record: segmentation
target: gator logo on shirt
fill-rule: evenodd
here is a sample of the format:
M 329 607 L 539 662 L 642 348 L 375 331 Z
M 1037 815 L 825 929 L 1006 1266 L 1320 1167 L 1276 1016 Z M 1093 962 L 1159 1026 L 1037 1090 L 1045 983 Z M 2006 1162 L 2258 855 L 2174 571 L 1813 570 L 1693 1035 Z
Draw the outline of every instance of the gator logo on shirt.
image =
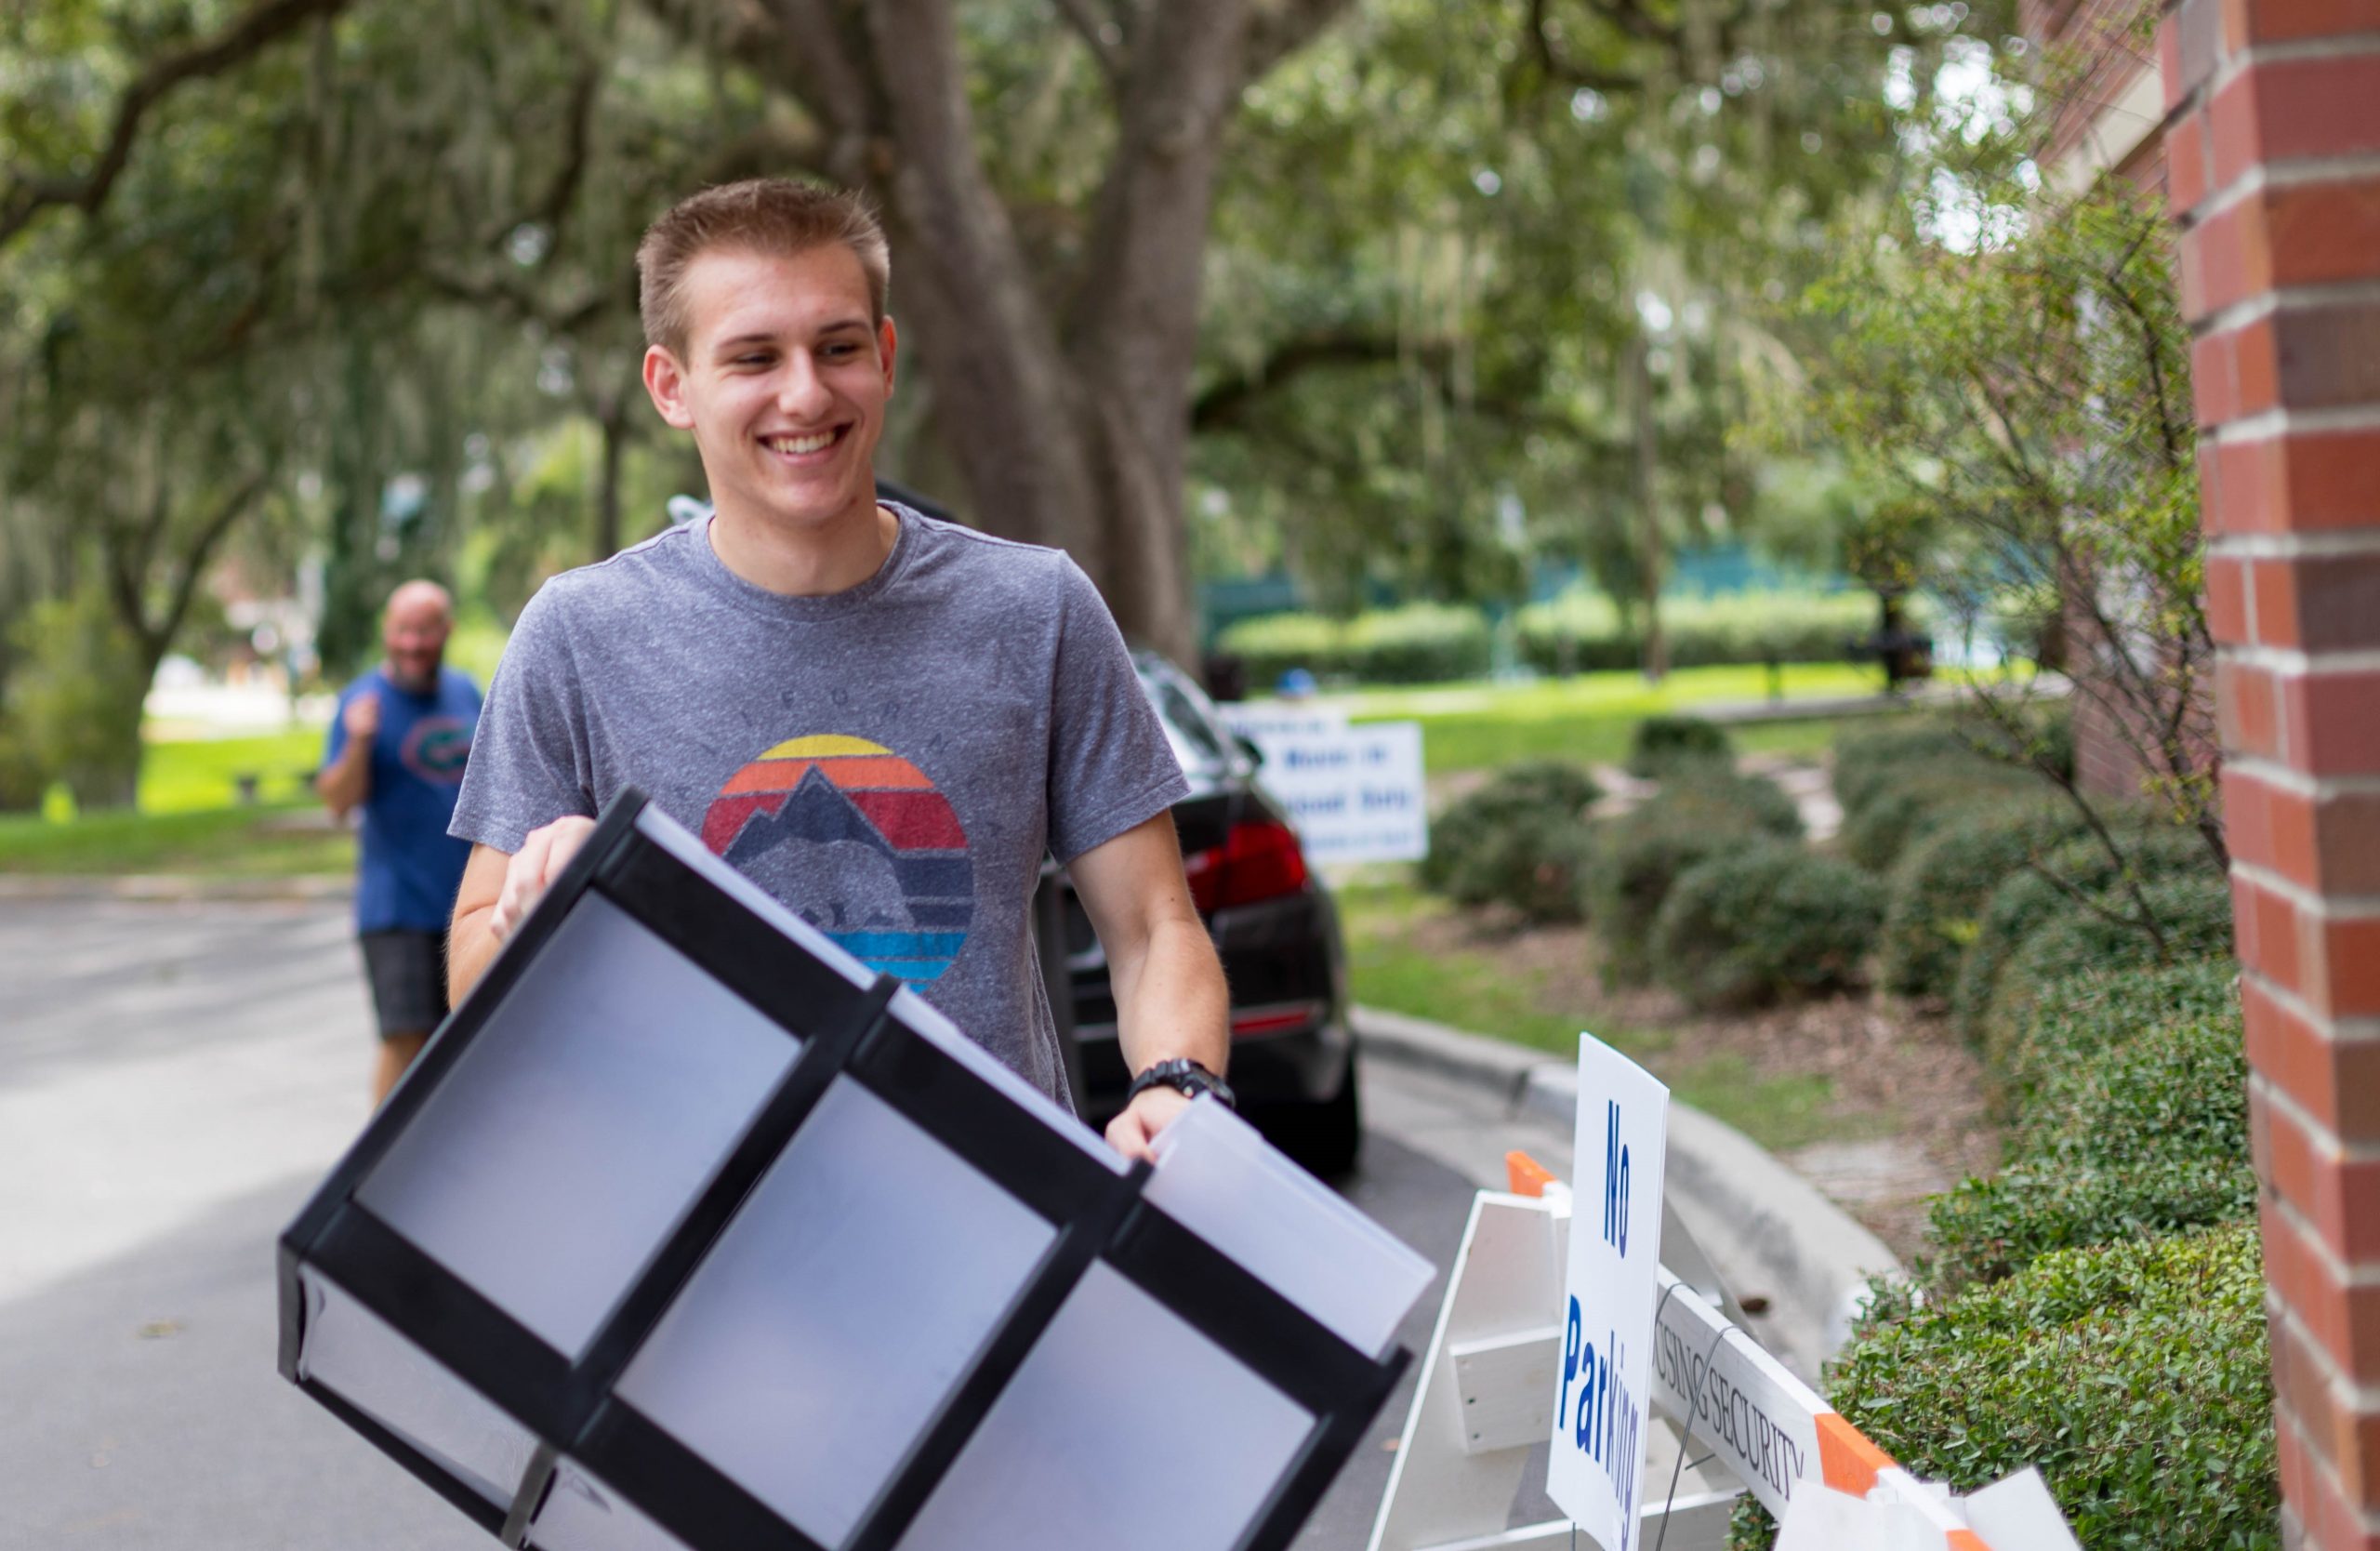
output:
M 880 745 L 847 736 L 813 736 L 782 742 L 744 766 L 726 782 L 707 811 L 700 833 L 708 847 L 872 968 L 917 985 L 932 981 L 947 970 L 965 942 L 973 909 L 974 887 L 967 838 L 949 802 L 919 768 Z
M 473 726 L 464 719 L 443 715 L 419 718 L 407 732 L 400 749 L 401 763 L 418 778 L 435 785 L 456 785 L 461 782 L 472 743 Z

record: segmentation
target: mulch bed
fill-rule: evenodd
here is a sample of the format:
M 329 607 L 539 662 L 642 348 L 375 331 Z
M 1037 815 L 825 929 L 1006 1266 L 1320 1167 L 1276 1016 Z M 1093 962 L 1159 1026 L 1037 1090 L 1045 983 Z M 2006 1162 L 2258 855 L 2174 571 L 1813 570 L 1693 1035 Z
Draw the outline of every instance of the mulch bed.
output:
M 1989 1113 L 1983 1068 L 1944 1015 L 1882 994 L 1844 996 L 1736 1014 L 1694 1014 L 1664 988 L 1606 989 L 1596 972 L 1593 935 L 1587 927 L 1524 927 L 1496 911 L 1457 911 L 1421 918 L 1409 926 L 1408 946 L 1417 952 L 1461 951 L 1487 956 L 1539 985 L 1540 1004 L 1577 1017 L 1583 1026 L 1664 1033 L 1671 1043 L 1646 1062 L 1657 1073 L 1687 1070 L 1717 1057 L 1735 1056 L 1759 1080 L 1819 1075 L 1829 1080 L 1844 1139 L 1794 1149 L 1784 1156 L 1905 1261 L 1922 1248 L 1926 1200 L 1968 1174 L 1990 1173 L 1997 1166 L 2001 1136 Z

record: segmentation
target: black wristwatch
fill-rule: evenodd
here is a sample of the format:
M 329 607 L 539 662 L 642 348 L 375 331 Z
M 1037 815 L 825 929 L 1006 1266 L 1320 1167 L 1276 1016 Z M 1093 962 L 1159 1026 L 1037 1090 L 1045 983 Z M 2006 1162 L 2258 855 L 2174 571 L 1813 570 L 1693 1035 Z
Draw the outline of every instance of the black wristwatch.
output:
M 1128 1105 L 1144 1090 L 1156 1086 L 1171 1087 L 1194 1099 L 1203 1094 L 1210 1094 L 1227 1107 L 1236 1109 L 1236 1094 L 1224 1080 L 1195 1060 L 1175 1058 L 1157 1062 L 1142 1071 L 1130 1083 L 1125 1099 Z

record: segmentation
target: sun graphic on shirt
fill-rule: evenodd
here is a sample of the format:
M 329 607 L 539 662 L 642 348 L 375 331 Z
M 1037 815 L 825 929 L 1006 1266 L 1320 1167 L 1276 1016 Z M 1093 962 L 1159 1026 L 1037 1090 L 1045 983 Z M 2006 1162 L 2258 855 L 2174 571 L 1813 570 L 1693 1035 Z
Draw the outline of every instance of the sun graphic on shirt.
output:
M 700 830 L 705 843 L 872 968 L 917 985 L 931 982 L 947 970 L 965 943 L 974 907 L 974 882 L 967 838 L 950 803 L 919 767 L 880 745 L 849 736 L 795 737 L 772 748 L 731 776 L 708 806 Z

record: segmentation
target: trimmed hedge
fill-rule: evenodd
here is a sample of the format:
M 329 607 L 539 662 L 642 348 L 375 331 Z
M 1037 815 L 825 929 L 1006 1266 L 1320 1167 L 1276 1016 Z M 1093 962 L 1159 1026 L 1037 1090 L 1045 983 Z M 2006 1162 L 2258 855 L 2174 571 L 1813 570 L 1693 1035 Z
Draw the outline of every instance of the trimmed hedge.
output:
M 2016 1277 L 1866 1332 L 1839 1357 L 1830 1395 L 1839 1411 L 1908 1469 L 1969 1491 L 2029 1465 L 2038 1466 L 2081 1543 L 2096 1551 L 2278 1546 L 2278 1489 L 2258 1241 L 2253 1224 L 2211 1231 L 2050 1254 Z
M 1926 1308 L 1891 1298 L 1892 1318 L 1869 1322 L 1836 1361 L 1829 1399 L 1859 1429 L 1913 1473 L 1971 1491 L 2029 1465 L 2038 1466 L 2080 1543 L 2095 1551 L 2278 1551 L 2280 1501 L 2259 1246 L 2253 1224 L 2050 1255 L 2014 1279 Z M 1749 1496 L 1731 1525 L 1731 1551 L 1769 1551 L 1776 1525 Z
M 1678 878 L 1708 858 L 1739 852 L 1762 837 L 1789 841 L 1801 835 L 1800 814 L 1775 783 L 1726 772 L 1694 771 L 1666 782 L 1655 798 L 1602 825 L 1583 878 L 1584 903 L 1603 949 L 1602 976 L 1608 985 L 1641 985 L 1652 978 L 1651 938 L 1661 905 Z
M 1835 737 L 1832 749 L 1832 785 L 1848 818 L 1888 792 L 1922 784 L 1932 770 L 1990 768 L 1991 764 L 1949 717 L 1918 713 L 1890 717 L 1844 730 Z
M 1966 814 L 1921 842 L 1897 863 L 1889 881 L 1890 901 L 1881 943 L 1880 978 L 1894 991 L 1914 996 L 1945 996 L 1953 988 L 1964 950 L 1979 936 L 1981 912 L 1995 890 L 2030 859 L 2070 838 L 2080 821 L 2070 810 L 2039 802 L 2018 802 Z
M 1420 603 L 1395 610 L 1370 611 L 1345 621 L 1310 614 L 1281 614 L 1239 621 L 1221 631 L 1216 641 L 1217 650 L 1240 656 L 1250 686 L 1269 689 L 1289 669 L 1303 668 L 1322 678 L 1350 678 L 1368 683 L 1424 683 L 1480 677 L 1491 665 L 1491 635 L 1484 617 L 1477 609 Z
M 1990 1180 L 1970 1179 L 1934 1205 L 1928 1227 L 1937 1253 L 1926 1269 L 1931 1285 L 1941 1291 L 2010 1275 L 2050 1251 L 2243 1220 L 2254 1213 L 2257 1185 L 2249 1155 L 2243 1028 L 2236 1006 L 2140 1029 L 2143 1013 L 2107 1007 L 2100 1016 L 2138 1032 L 2106 1027 L 2098 1050 L 2081 1058 L 2044 1064 L 2036 1094 L 2010 1143 L 2010 1167 Z
M 1281 614 L 1240 620 L 1220 631 L 1215 647 L 1242 658 L 1251 686 L 1269 686 L 1292 667 L 1324 676 L 1377 683 L 1436 682 L 1480 676 L 1490 667 L 1492 634 L 1481 611 L 1467 606 L 1419 603 L 1395 609 L 1368 611 L 1343 621 L 1311 613 Z M 1878 610 L 1871 594 L 1777 591 L 1662 600 L 1663 638 L 1672 667 L 1844 661 L 1847 644 L 1872 632 Z M 1624 627 L 1615 605 L 1603 594 L 1582 591 L 1521 608 L 1514 621 L 1520 659 L 1545 673 L 1636 669 L 1642 664 L 1642 632 Z
M 1770 591 L 1661 600 L 1661 626 L 1671 667 L 1681 668 L 1729 664 L 1836 662 L 1846 660 L 1848 643 L 1868 637 L 1876 627 L 1879 607 L 1873 595 L 1860 590 L 1833 593 Z M 1516 620 L 1519 652 L 1524 661 L 1547 673 L 1634 669 L 1642 663 L 1642 631 L 1625 627 L 1612 600 L 1598 592 L 1579 590 L 1520 609 Z
M 2073 892 L 2097 893 L 2119 882 L 2116 865 L 2096 835 L 2081 835 L 2050 852 L 2039 865 L 2050 877 L 2030 868 L 2014 874 L 1993 891 L 1981 914 L 1977 935 L 1961 960 L 1951 1004 L 1960 1026 L 1971 1035 L 1978 1032 L 2003 968 L 2027 935 L 2052 919 L 2087 909 Z M 2221 878 L 2202 838 L 2193 829 L 2168 823 L 2117 832 L 2128 867 L 2143 882 L 2197 878 L 2212 882 Z
M 2080 910 L 2051 917 L 2027 935 L 2003 969 L 1977 1028 L 1985 1050 L 2010 1045 L 2035 1019 L 2035 1004 L 2056 983 L 2080 973 L 2153 969 L 2213 958 L 2229 959 L 2233 947 L 2230 895 L 2224 878 L 2161 880 L 2145 884 L 2141 893 L 2163 931 L 2164 949 L 2142 929 L 2097 912 Z M 2109 912 L 2132 909 L 2130 898 L 2104 893 L 2100 897 Z
M 2003 807 L 2014 800 L 2040 797 L 2038 779 L 2018 771 L 1980 761 L 1945 761 L 1909 767 L 1907 782 L 1884 790 L 1846 815 L 1836 843 L 1853 863 L 1884 876 L 1914 846 L 1982 806 Z
M 2057 1071 L 2096 1059 L 2102 1053 L 2129 1040 L 2143 1027 L 2216 1018 L 2239 1014 L 2238 965 L 2228 958 L 2206 958 L 2158 969 L 2094 970 L 2072 975 L 2041 989 L 2032 1001 L 2028 1023 L 2012 1037 L 1986 1043 L 1981 1052 L 2007 1106 L 2021 1115 Z
M 1432 822 L 1430 851 L 1419 872 L 1423 886 L 1465 905 L 1506 904 L 1534 921 L 1567 921 L 1581 919 L 1580 881 L 1593 840 L 1583 810 L 1602 795 L 1595 782 L 1580 767 L 1554 761 L 1533 761 L 1508 767 L 1480 789 L 1452 803 Z
M 1726 731 L 1715 722 L 1693 716 L 1657 715 L 1645 718 L 1634 729 L 1625 768 L 1633 775 L 1645 779 L 1658 779 L 1686 770 L 1712 766 L 1732 769 L 1735 750 Z
M 1755 1004 L 1788 994 L 1805 995 L 1845 988 L 1857 982 L 1883 916 L 1883 887 L 1867 873 L 1782 842 L 1767 841 L 1717 855 L 1686 870 L 1669 890 L 1656 919 L 1650 945 L 1651 962 L 1659 978 L 1692 1006 L 1702 1009 Z

